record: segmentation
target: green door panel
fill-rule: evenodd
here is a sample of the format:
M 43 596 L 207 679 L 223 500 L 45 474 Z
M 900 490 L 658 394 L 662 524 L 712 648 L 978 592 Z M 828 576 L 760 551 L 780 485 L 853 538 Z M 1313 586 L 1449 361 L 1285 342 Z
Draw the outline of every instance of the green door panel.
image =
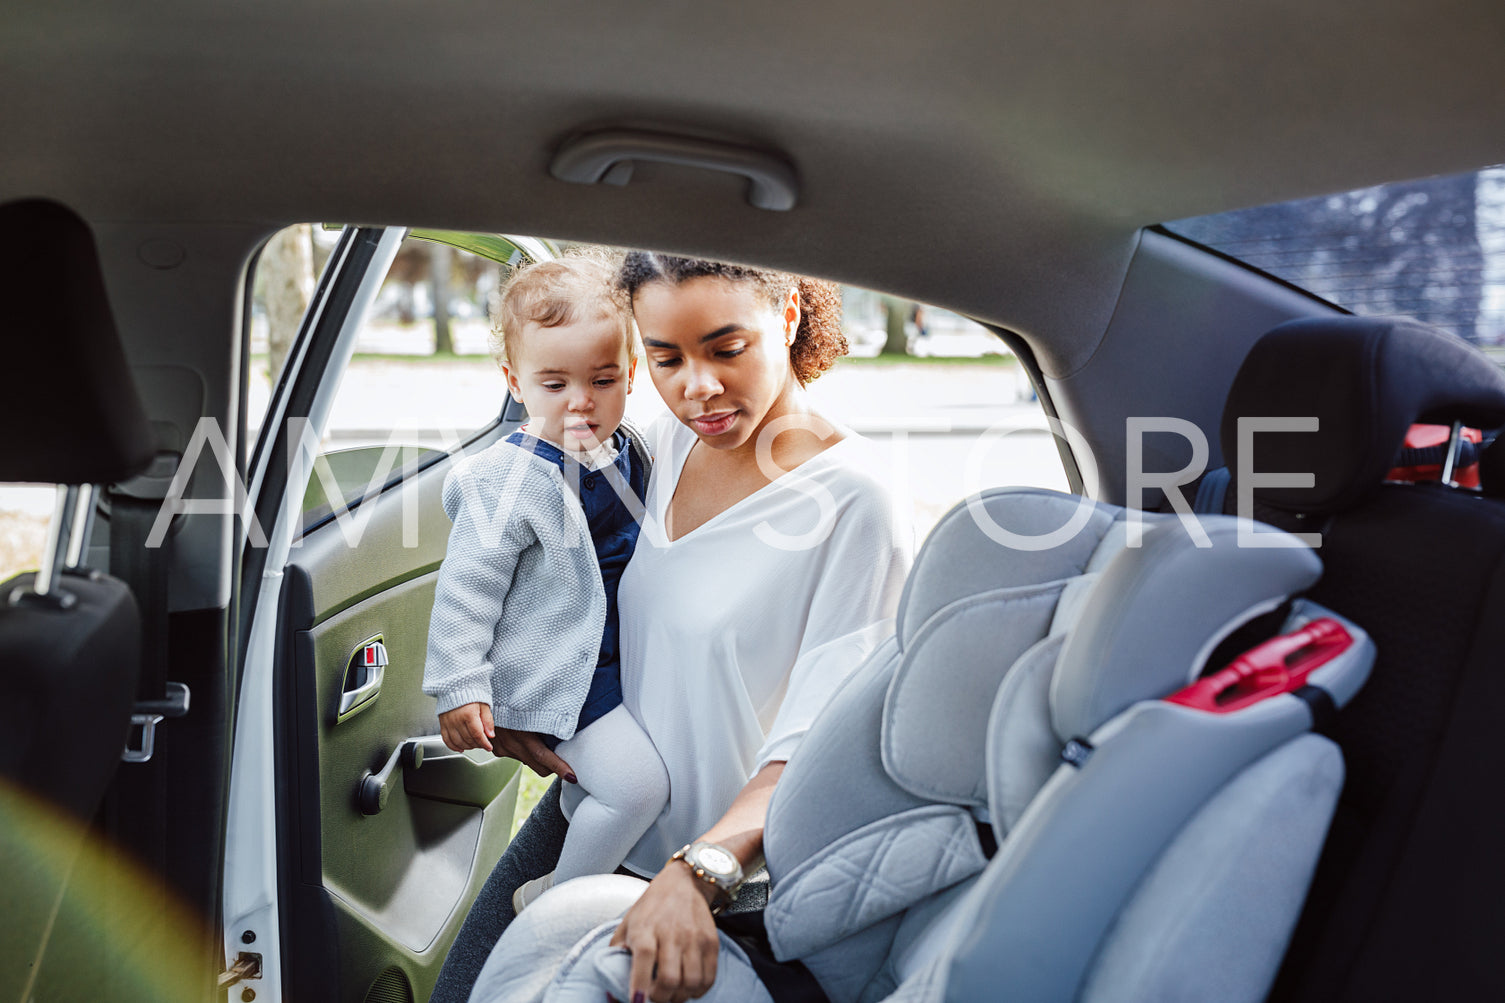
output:
M 442 480 L 453 464 L 447 459 L 337 517 L 331 516 L 306 533 L 293 548 L 291 561 L 310 571 L 315 624 L 419 575 L 436 571 L 443 559 L 451 525 L 441 506 Z M 426 613 L 422 631 L 426 638 Z
M 430 570 L 345 607 L 302 633 L 313 662 L 298 669 L 312 674 L 313 718 L 317 723 L 320 843 L 322 848 L 322 883 L 333 901 L 337 922 L 353 939 L 340 935 L 342 966 L 361 968 L 369 957 L 373 978 L 391 963 L 394 946 L 407 955 L 405 968 L 416 987 L 435 976 L 445 950 L 468 904 L 506 844 L 515 807 L 518 765 L 513 761 L 478 755 L 428 755 L 415 771 L 398 764 L 402 782 L 394 782 L 382 811 L 364 815 L 357 795 L 364 777 L 380 772 L 394 752 L 407 740 L 436 733 L 435 701 L 420 691 L 436 573 Z M 376 635 L 382 637 L 388 659 L 379 695 L 361 711 L 337 723 L 336 713 L 351 657 Z M 342 972 L 342 996 L 365 983 L 365 971 Z M 319 568 L 310 574 L 317 597 Z
M 288 672 L 282 683 L 288 727 L 287 846 L 290 858 L 285 969 L 302 996 L 362 1003 L 369 998 L 426 1000 L 458 927 L 509 839 L 519 786 L 518 763 L 477 752 L 454 754 L 434 738 L 438 730 L 435 701 L 420 690 L 434 590 L 451 526 L 439 503 L 443 479 L 453 465 L 447 461 L 414 470 L 402 484 L 374 495 L 343 515 L 310 522 L 286 567 L 281 629 L 287 641 Z M 369 687 L 376 673 L 351 660 L 379 637 L 386 657 L 377 694 L 340 719 L 341 695 Z M 388 768 L 385 799 L 361 801 L 362 783 Z M 421 760 L 413 767 L 415 744 L 422 746 Z

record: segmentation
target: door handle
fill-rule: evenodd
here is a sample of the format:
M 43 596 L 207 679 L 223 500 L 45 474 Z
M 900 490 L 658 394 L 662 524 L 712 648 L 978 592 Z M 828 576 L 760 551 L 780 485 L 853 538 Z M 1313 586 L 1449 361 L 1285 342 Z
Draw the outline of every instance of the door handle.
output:
M 659 162 L 740 175 L 748 180 L 747 200 L 751 205 L 765 210 L 786 211 L 796 206 L 798 185 L 795 169 L 777 154 L 732 143 L 633 129 L 616 129 L 589 133 L 571 138 L 559 148 L 550 166 L 550 174 L 559 180 L 575 183 L 625 185 L 631 178 L 635 161 Z
M 348 661 L 336 714 L 336 724 L 341 723 L 370 706 L 379 695 L 388 661 L 388 656 L 382 635 L 378 634 L 361 643 L 351 655 Z
M 471 750 L 461 753 L 449 749 L 438 734 L 405 740 L 399 744 L 380 770 L 363 774 L 357 789 L 357 804 L 364 815 L 377 815 L 384 809 L 389 799 L 400 766 L 405 794 L 414 797 L 482 808 L 490 804 L 516 775 L 519 765 L 515 760 L 496 756 L 484 750 Z
M 419 769 L 423 763 L 426 755 L 442 755 L 450 753 L 440 736 L 435 735 L 406 740 L 398 745 L 381 769 L 375 773 L 368 771 L 362 776 L 357 792 L 357 799 L 361 812 L 366 815 L 376 815 L 384 809 L 390 795 L 393 778 L 398 767 L 403 767 L 405 773 Z

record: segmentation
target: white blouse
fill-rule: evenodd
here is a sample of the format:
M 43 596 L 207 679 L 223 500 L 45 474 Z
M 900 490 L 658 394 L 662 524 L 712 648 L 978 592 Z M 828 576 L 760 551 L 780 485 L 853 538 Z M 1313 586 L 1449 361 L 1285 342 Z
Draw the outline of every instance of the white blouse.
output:
M 664 514 L 696 435 L 667 415 L 648 434 L 655 456 L 642 531 L 619 587 L 624 702 L 656 745 L 670 777 L 670 801 L 627 858 L 628 869 L 654 875 L 673 852 L 717 822 L 752 775 L 769 762 L 786 760 L 837 686 L 888 633 L 909 564 L 907 525 L 898 533 L 890 495 L 877 473 L 872 444 L 851 435 L 671 543 L 664 530 Z

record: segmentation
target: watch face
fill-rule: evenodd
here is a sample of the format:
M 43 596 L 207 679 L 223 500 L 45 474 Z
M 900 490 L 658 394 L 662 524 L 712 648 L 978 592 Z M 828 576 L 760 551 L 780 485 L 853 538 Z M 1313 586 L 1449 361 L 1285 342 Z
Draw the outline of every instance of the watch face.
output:
M 739 865 L 732 855 L 719 847 L 711 846 L 701 846 L 696 856 L 696 862 L 710 872 L 725 875 L 730 875 L 734 873 Z

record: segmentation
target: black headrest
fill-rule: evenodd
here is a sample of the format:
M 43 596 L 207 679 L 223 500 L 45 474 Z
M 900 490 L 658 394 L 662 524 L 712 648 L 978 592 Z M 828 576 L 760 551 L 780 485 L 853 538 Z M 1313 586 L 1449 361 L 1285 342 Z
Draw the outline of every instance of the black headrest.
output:
M 0 205 L 0 302 L 5 303 L 0 355 L 4 360 L 7 425 L 0 447 L 0 480 L 73 484 L 112 483 L 139 473 L 153 458 L 154 437 L 117 335 L 92 234 L 81 217 L 58 203 L 34 198 Z
M 1484 447 L 1479 456 L 1479 472 L 1480 488 L 1483 493 L 1492 497 L 1505 497 L 1505 434 Z
M 1505 374 L 1482 353 L 1457 337 L 1408 319 L 1343 317 L 1297 319 L 1276 327 L 1257 342 L 1242 365 L 1229 392 L 1220 431 L 1224 456 L 1237 479 L 1239 417 L 1317 417 L 1319 432 L 1258 432 L 1253 438 L 1253 470 L 1257 473 L 1314 473 L 1314 488 L 1255 487 L 1255 499 L 1282 509 L 1312 513 L 1336 512 L 1356 505 L 1383 482 L 1413 422 L 1448 424 L 1456 420 L 1476 428 L 1493 429 L 1505 424 Z

